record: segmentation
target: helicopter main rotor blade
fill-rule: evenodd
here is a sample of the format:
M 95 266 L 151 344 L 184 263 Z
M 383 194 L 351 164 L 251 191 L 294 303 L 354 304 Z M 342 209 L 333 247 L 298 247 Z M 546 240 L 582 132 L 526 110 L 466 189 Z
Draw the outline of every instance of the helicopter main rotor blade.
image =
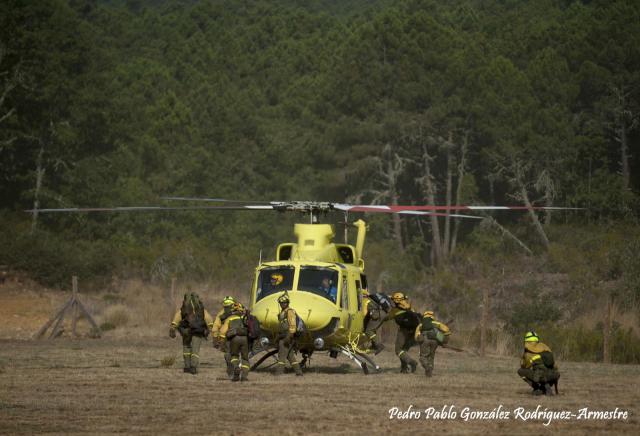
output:
M 415 211 L 404 210 L 402 211 L 387 211 L 389 212 L 378 211 L 376 212 L 389 213 L 396 213 L 402 215 L 428 216 L 448 217 L 461 218 L 477 219 L 481 220 L 485 217 L 471 215 L 455 214 L 451 214 L 435 212 Z
M 283 202 L 259 201 L 230 200 L 229 199 L 215 198 L 188 197 L 187 197 L 166 196 L 161 198 L 162 200 L 179 201 L 185 201 L 208 202 L 220 202 L 224 203 L 245 204 L 254 204 L 267 205 L 276 203 L 278 204 Z
M 72 213 L 95 212 L 118 212 L 141 211 L 158 211 L 169 210 L 173 211 L 184 210 L 276 210 L 272 205 L 247 205 L 245 206 L 193 206 L 175 207 L 153 206 L 116 207 L 107 208 L 103 207 L 71 208 L 49 208 L 24 210 L 25 212 L 34 213 L 47 213 L 68 212 Z
M 405 206 L 399 205 L 360 205 L 336 204 L 333 206 L 337 209 L 352 212 L 380 212 L 399 213 L 403 211 L 460 211 L 464 210 L 471 211 L 496 210 L 584 210 L 584 208 L 566 207 L 533 206 L 529 207 L 525 206 L 490 206 L 458 205 L 444 206 L 436 205 L 409 205 Z
M 348 204 L 333 204 L 333 207 L 338 210 L 349 212 L 353 211 L 360 212 L 385 213 L 395 213 L 403 215 L 428 216 L 436 216 L 462 218 L 479 219 L 481 220 L 485 218 L 479 216 L 458 214 L 454 214 L 438 212 L 432 212 L 416 210 L 394 210 L 387 206 L 381 206 L 375 205 L 367 206 L 368 210 L 360 210 L 359 207 L 357 209 Z

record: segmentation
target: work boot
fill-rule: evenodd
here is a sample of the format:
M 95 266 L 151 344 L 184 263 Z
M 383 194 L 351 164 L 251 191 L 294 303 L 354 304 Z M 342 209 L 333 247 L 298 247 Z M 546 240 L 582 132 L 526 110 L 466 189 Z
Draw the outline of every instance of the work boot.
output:
M 228 365 L 227 366 L 226 371 L 228 376 L 231 377 L 233 376 L 234 372 L 234 367 L 230 362 L 226 364 Z
M 385 346 L 383 344 L 379 343 L 372 343 L 375 355 L 377 355 L 384 350 Z
M 415 361 L 410 361 L 409 364 L 411 373 L 415 373 L 417 368 L 417 362 Z
M 198 372 L 198 371 L 197 367 L 192 367 L 190 368 L 190 372 L 192 375 L 196 375 Z
M 236 382 L 240 380 L 240 369 L 238 368 L 237 367 L 234 371 L 233 376 L 231 380 L 232 382 Z
M 249 371 L 248 368 L 243 368 L 240 374 L 240 381 L 248 381 L 248 375 Z
M 544 391 L 540 389 L 535 389 L 532 391 L 532 395 L 537 396 L 544 395 Z
M 425 372 L 426 377 L 428 378 L 432 377 L 432 370 L 430 369 L 426 369 Z
M 553 396 L 555 395 L 552 385 L 551 385 L 547 383 L 544 386 L 544 394 L 547 396 Z
M 401 361 L 401 364 L 400 373 L 407 373 L 409 372 L 408 365 L 403 361 Z
M 295 363 L 297 364 L 292 364 L 292 368 L 294 369 L 296 377 L 297 376 L 303 376 L 303 373 L 301 369 L 299 364 Z
M 278 362 L 276 365 L 276 367 L 274 373 L 275 376 L 279 376 L 284 374 L 285 365 Z
M 191 368 L 189 367 L 184 367 L 183 370 L 184 373 L 191 373 Z

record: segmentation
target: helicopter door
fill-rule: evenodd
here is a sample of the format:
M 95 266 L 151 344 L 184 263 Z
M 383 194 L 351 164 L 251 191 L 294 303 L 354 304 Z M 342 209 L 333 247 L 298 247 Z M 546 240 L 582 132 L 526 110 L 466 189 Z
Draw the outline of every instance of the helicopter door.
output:
M 351 315 L 349 309 L 350 306 L 349 301 L 350 298 L 349 293 L 347 274 L 342 275 L 341 290 L 340 289 L 341 300 L 342 318 L 346 320 L 344 326 L 347 330 L 350 328 L 351 319 Z
M 351 316 L 351 326 L 352 330 L 359 331 L 363 330 L 363 324 L 364 316 L 362 310 L 362 301 L 363 297 L 362 294 L 363 290 L 361 282 L 359 279 L 358 275 L 353 275 L 349 278 L 352 282 L 352 288 L 356 291 L 351 293 L 350 297 L 352 300 L 351 306 L 353 309 Z

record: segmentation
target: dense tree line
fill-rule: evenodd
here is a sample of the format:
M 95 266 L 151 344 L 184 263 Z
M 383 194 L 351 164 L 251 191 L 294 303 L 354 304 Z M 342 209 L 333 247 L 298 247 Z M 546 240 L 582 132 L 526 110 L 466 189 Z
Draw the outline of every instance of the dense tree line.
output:
M 639 206 L 640 5 L 633 1 L 498 1 L 454 0 L 348 1 L 316 0 L 164 2 L 54 0 L 43 2 L 8 0 L 0 13 L 0 188 L 3 249 L 0 262 L 22 269 L 49 285 L 66 281 L 70 269 L 92 277 L 142 274 L 162 281 L 173 275 L 246 282 L 260 249 L 271 250 L 275 242 L 290 239 L 290 225 L 299 218 L 268 214 L 183 212 L 154 214 L 28 215 L 23 209 L 54 207 L 154 205 L 165 195 L 207 196 L 248 200 L 305 199 L 389 204 L 466 203 L 588 207 L 584 212 L 487 216 L 484 226 L 452 220 L 369 217 L 373 229 L 371 255 L 380 283 L 388 273 L 404 286 L 415 286 L 425 268 L 445 269 L 460 264 L 460 250 L 489 250 L 549 255 L 563 240 L 567 247 L 578 243 L 563 236 L 568 226 L 606 236 L 610 225 L 636 237 Z M 637 249 L 623 241 L 614 251 Z M 386 257 L 390 251 L 399 253 L 397 265 Z M 637 284 L 627 283 L 627 291 L 638 296 Z

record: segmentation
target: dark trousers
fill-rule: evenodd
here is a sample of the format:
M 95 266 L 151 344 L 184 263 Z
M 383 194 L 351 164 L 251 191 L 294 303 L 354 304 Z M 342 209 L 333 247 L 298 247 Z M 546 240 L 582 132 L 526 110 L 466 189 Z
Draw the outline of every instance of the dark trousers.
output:
M 249 349 L 247 336 L 242 336 L 236 335 L 228 341 L 230 353 L 230 365 L 233 369 L 233 373 L 234 377 L 241 374 L 242 378 L 246 378 L 249 371 L 249 364 L 248 353 Z
M 414 332 L 400 328 L 398 328 L 395 344 L 395 353 L 399 358 L 401 362 L 401 369 L 404 370 L 408 369 L 409 365 L 414 366 L 418 363 L 408 355 L 408 352 L 412 346 L 416 345 L 414 337 Z
M 199 352 L 201 344 L 205 337 L 193 335 L 187 333 L 182 335 L 183 348 L 183 352 L 184 368 L 197 368 L 199 365 Z
M 429 377 L 431 376 L 434 368 L 434 362 L 436 350 L 438 346 L 438 342 L 435 340 L 429 339 L 425 339 L 420 345 L 420 362 L 425 370 L 425 374 Z

